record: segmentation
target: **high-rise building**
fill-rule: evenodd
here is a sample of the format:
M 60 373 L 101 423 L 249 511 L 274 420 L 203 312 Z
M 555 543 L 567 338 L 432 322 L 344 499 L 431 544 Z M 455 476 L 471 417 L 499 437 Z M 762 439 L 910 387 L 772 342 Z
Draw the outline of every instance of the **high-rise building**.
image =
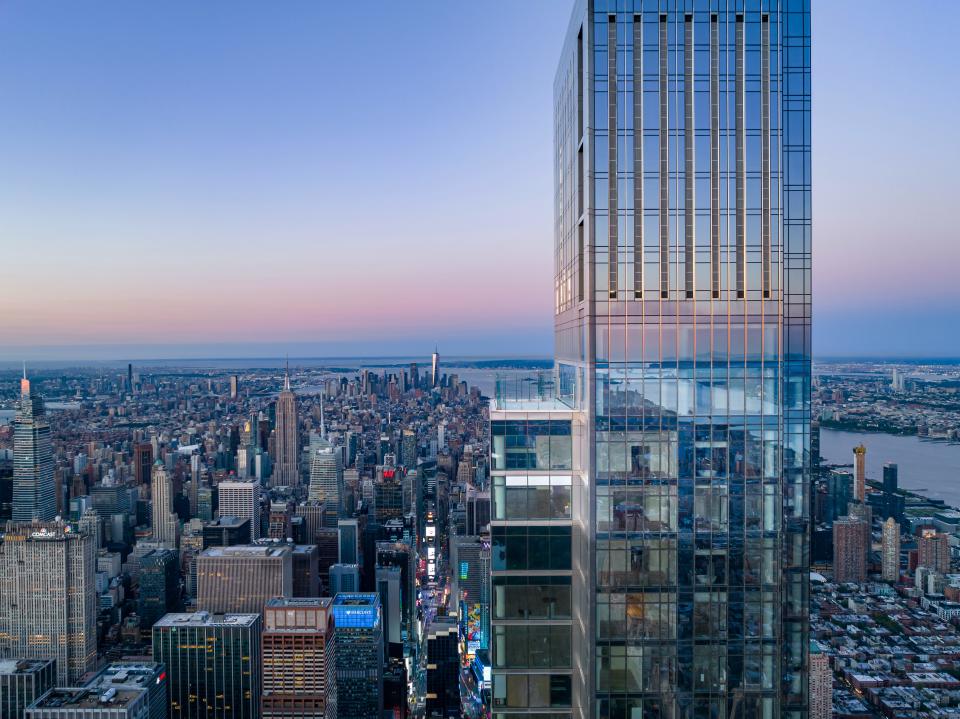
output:
M 493 575 L 492 699 L 494 717 L 548 710 L 558 716 L 765 716 L 798 719 L 807 715 L 810 440 L 810 190 L 809 3 L 797 0 L 775 4 L 648 2 L 637 0 L 577 0 L 554 83 L 555 269 L 555 369 L 552 398 L 495 396 L 491 410 L 493 453 L 492 571 Z M 523 621 L 534 597 L 570 578 L 575 620 Z M 522 581 L 530 585 L 497 607 L 496 591 Z
M 293 588 L 292 549 L 287 545 L 245 546 L 217 547 L 204 550 L 197 558 L 197 606 L 202 610 L 216 614 L 223 613 L 249 613 L 260 612 L 268 599 L 275 597 L 291 597 Z
M 56 685 L 56 674 L 55 661 L 51 659 L 9 659 L 0 659 L 0 716 L 4 719 L 23 719 L 25 709 L 36 699 Z
M 171 719 L 260 719 L 261 618 L 259 613 L 215 615 L 200 611 L 192 614 L 170 613 L 153 626 L 153 659 L 166 665 Z
M 932 529 L 924 529 L 918 539 L 918 559 L 917 566 L 926 568 L 939 573 L 945 574 L 950 572 L 950 558 L 949 535 Z
M 57 516 L 57 503 L 50 429 L 46 416 L 42 397 L 31 393 L 30 383 L 25 372 L 21 384 L 21 395 L 16 407 L 16 412 L 13 424 L 13 458 L 14 462 L 12 516 L 13 521 L 51 521 Z
M 897 582 L 900 576 L 900 525 L 890 516 L 883 524 L 882 535 L 882 577 L 884 581 Z
M 153 448 L 151 443 L 147 442 L 139 442 L 134 447 L 134 473 L 135 481 L 138 486 L 146 484 L 150 482 L 152 477 L 153 457 Z
M 327 655 L 329 683 L 327 697 L 327 719 L 356 719 L 360 717 L 379 717 L 383 703 L 383 644 L 381 610 L 378 593 L 340 593 L 332 600 L 331 609 L 333 629 Z
M 439 372 L 439 365 L 440 359 L 438 349 L 435 349 L 431 357 L 431 387 L 437 387 L 440 381 Z
M 417 456 L 417 436 L 415 430 L 407 428 L 402 430 L 401 435 L 400 458 L 400 464 L 406 468 L 415 468 Z
M 169 549 L 156 549 L 150 551 L 140 559 L 140 564 L 137 612 L 140 620 L 141 630 L 148 631 L 157 620 L 167 613 L 179 610 L 180 599 L 179 592 L 179 567 L 177 555 Z
M 0 535 L 0 658 L 50 658 L 56 660 L 57 685 L 72 686 L 81 676 L 94 668 L 97 648 L 96 619 L 98 609 L 95 579 L 96 569 L 96 549 L 93 538 L 87 533 L 70 531 L 68 524 L 39 523 L 8 523 L 4 534 Z
M 866 502 L 866 447 L 862 444 L 853 448 L 854 460 L 854 500 L 858 502 Z
M 338 563 L 330 566 L 328 572 L 328 586 L 330 595 L 335 596 L 340 593 L 354 593 L 360 590 L 359 566 L 356 564 L 348 564 Z
M 284 379 L 284 387 L 278 398 L 276 405 L 276 462 L 272 482 L 273 486 L 299 486 L 300 482 L 299 463 L 299 441 L 297 407 L 297 398 L 290 385 L 289 372 L 288 366 Z
M 429 719 L 454 719 L 461 716 L 460 709 L 460 667 L 458 649 L 458 629 L 456 620 L 452 617 L 437 617 L 426 630 L 426 679 L 425 716 Z
M 261 533 L 261 519 L 260 482 L 254 479 L 235 479 L 220 482 L 217 486 L 219 513 L 221 517 L 233 517 L 250 519 L 250 531 L 252 540 L 260 539 Z
M 221 547 L 251 544 L 250 519 L 242 519 L 238 517 L 220 516 L 215 520 L 203 526 L 202 533 L 202 548 Z
M 326 644 L 331 598 L 278 598 L 269 600 L 264 607 L 262 643 L 262 695 L 261 703 L 263 719 L 284 719 L 288 718 L 323 719 L 326 705 L 327 681 Z
M 820 647 L 816 642 L 812 642 L 810 648 L 810 676 L 809 680 L 810 690 L 810 719 L 833 719 L 833 677 L 828 654 L 822 651 Z
M 230 398 L 233 399 L 237 398 L 238 395 L 239 379 L 237 375 L 230 375 Z
M 342 564 L 361 564 L 360 537 L 360 531 L 357 519 L 350 518 L 338 520 L 339 544 L 339 550 L 338 561 Z
M 376 590 L 380 597 L 385 651 L 385 655 L 388 659 L 392 654 L 402 658 L 403 639 L 402 602 L 402 571 L 399 567 L 393 566 L 382 567 L 378 566 L 375 569 L 375 578 Z
M 834 580 L 838 583 L 852 582 L 861 583 L 866 580 L 866 569 L 865 522 L 860 518 L 845 516 L 834 521 L 833 526 L 834 552 Z
M 309 501 L 317 501 L 326 503 L 329 507 L 336 508 L 338 513 L 341 511 L 343 496 L 343 476 L 342 453 L 320 437 L 311 441 L 310 450 L 310 468 L 308 497 Z
M 155 540 L 173 548 L 177 547 L 179 532 L 179 520 L 173 509 L 173 493 L 172 482 L 162 461 L 158 459 L 153 466 L 151 485 L 153 536 Z

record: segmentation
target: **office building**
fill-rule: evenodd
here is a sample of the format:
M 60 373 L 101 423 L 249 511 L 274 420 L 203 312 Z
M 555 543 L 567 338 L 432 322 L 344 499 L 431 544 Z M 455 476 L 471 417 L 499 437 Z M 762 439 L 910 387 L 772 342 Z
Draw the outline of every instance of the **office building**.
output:
M 203 526 L 202 533 L 203 548 L 243 545 L 251 543 L 250 519 L 228 516 L 220 516 L 215 520 Z
M 152 514 L 152 523 L 153 539 L 175 549 L 178 545 L 179 529 L 179 520 L 173 509 L 173 491 L 171 479 L 162 461 L 158 459 L 153 466 L 151 484 Z
M 833 719 L 833 676 L 828 654 L 822 651 L 816 642 L 812 642 L 810 649 L 810 677 L 809 681 L 810 705 L 810 719 Z
M 343 491 L 343 478 L 342 455 L 341 451 L 331 445 L 325 440 L 319 438 L 311 441 L 310 450 L 310 467 L 308 497 L 309 502 L 324 502 L 331 509 L 336 509 L 338 515 L 342 511 Z
M 951 563 L 949 541 L 949 535 L 932 529 L 924 529 L 917 541 L 918 549 L 918 559 L 917 566 L 926 568 L 941 574 L 949 573 Z
M 56 685 L 56 674 L 55 661 L 51 659 L 8 659 L 0 659 L 0 716 L 4 719 L 23 719 L 25 709 L 36 699 Z
M 263 611 L 262 658 L 263 664 L 261 705 L 263 719 L 283 719 L 288 718 L 323 719 L 326 706 L 327 683 L 326 644 L 331 599 L 326 598 L 269 599 Z
M 133 458 L 135 483 L 139 486 L 149 484 L 152 479 L 152 470 L 154 461 L 152 444 L 148 442 L 139 442 L 134 447 L 134 460 Z
M 8 523 L 4 534 L 0 535 L 0 658 L 55 659 L 58 686 L 71 686 L 83 675 L 94 668 L 97 648 L 96 619 L 98 609 L 95 579 L 96 569 L 96 551 L 93 538 L 87 533 L 70 531 L 67 525 L 60 523 Z
M 92 679 L 85 684 L 83 688 L 97 691 L 101 697 L 107 696 L 111 689 L 134 691 L 142 690 L 146 692 L 147 715 L 148 719 L 166 719 L 168 712 L 167 683 L 166 669 L 161 663 L 142 661 L 120 661 L 108 664 Z M 108 714 L 105 719 L 112 719 L 113 715 Z
M 895 582 L 899 581 L 900 573 L 900 525 L 890 516 L 883 524 L 882 533 L 882 577 L 884 581 Z
M 179 565 L 177 555 L 168 549 L 155 549 L 150 551 L 140 559 L 140 564 L 137 612 L 142 630 L 149 630 L 154 622 L 169 612 L 179 611 L 180 607 Z
M 204 550 L 196 559 L 197 575 L 197 606 L 202 610 L 212 613 L 237 613 L 241 614 L 260 612 L 268 599 L 275 597 L 292 597 L 293 583 L 292 550 L 287 545 L 217 547 Z
M 284 385 L 276 404 L 276 463 L 271 483 L 275 486 L 300 486 L 299 457 L 300 452 L 297 407 L 297 398 L 290 385 L 289 372 L 288 366 L 284 379 Z
M 431 357 L 431 387 L 435 387 L 439 386 L 440 379 L 439 372 L 440 367 L 439 366 L 440 359 L 438 349 L 435 349 Z
M 328 571 L 328 592 L 331 596 L 335 596 L 340 593 L 353 593 L 358 592 L 360 587 L 359 568 L 358 564 L 345 564 L 340 563 L 331 565 Z
M 780 5 L 577 0 L 554 83 L 555 269 L 555 369 L 550 392 L 526 383 L 512 399 L 501 384 L 491 406 L 492 479 L 518 500 L 504 499 L 494 483 L 491 526 L 493 577 L 492 699 L 494 718 L 547 710 L 558 716 L 763 716 L 797 719 L 808 715 L 808 572 L 810 457 L 810 274 L 809 5 L 801 0 L 785 0 Z M 517 614 L 537 611 L 527 600 L 569 578 L 576 622 L 532 624 Z M 529 581 L 528 593 L 497 608 L 497 587 Z M 551 651 L 540 652 L 546 634 Z
M 381 611 L 383 623 L 383 633 L 386 657 L 394 656 L 402 657 L 403 651 L 402 590 L 402 572 L 400 568 L 392 566 L 384 567 L 377 566 L 375 570 L 375 578 L 376 590 L 380 597 Z M 345 589 L 340 591 L 350 591 Z
M 230 384 L 230 388 L 229 391 L 231 400 L 238 397 L 239 379 L 237 375 L 231 375 L 229 380 Z
M 361 555 L 360 544 L 360 531 L 357 519 L 340 519 L 338 523 L 339 541 L 339 552 L 338 561 L 342 564 L 359 564 Z
M 854 501 L 861 502 L 866 502 L 866 447 L 862 444 L 853 448 L 854 460 Z
M 375 593 L 339 593 L 331 602 L 331 612 L 333 625 L 332 638 L 328 645 L 328 675 L 329 679 L 327 719 L 356 719 L 360 717 L 379 717 L 383 703 L 383 640 L 379 596 Z
M 260 483 L 255 479 L 235 479 L 221 482 L 217 486 L 218 491 L 219 513 L 221 517 L 229 516 L 250 520 L 250 531 L 252 540 L 260 539 L 261 533 L 261 518 Z
M 170 613 L 153 626 L 153 659 L 166 667 L 171 719 L 256 719 L 260 718 L 261 620 L 259 613 L 215 615 L 203 611 L 190 614 Z
M 833 524 L 834 558 L 833 566 L 834 572 L 834 581 L 838 583 L 852 582 L 861 583 L 866 580 L 866 564 L 867 548 L 864 543 L 867 535 L 865 522 L 859 518 L 846 516 L 835 520 Z
M 13 422 L 13 487 L 12 520 L 25 522 L 53 520 L 57 514 L 57 503 L 50 429 L 42 397 L 32 391 L 25 373 L 21 382 L 21 392 Z
M 458 632 L 456 620 L 452 617 L 437 617 L 426 630 L 426 681 L 425 716 L 429 719 L 455 719 L 460 716 L 460 666 L 458 650 Z

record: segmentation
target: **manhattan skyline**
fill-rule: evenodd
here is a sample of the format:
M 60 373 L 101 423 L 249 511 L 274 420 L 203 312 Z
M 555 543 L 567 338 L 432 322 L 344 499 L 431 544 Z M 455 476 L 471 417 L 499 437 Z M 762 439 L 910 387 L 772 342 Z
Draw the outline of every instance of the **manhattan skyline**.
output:
M 0 79 L 8 110 L 0 116 L 0 151 L 7 167 L 0 177 L 0 240 L 6 260 L 0 269 L 0 360 L 119 359 L 228 356 L 381 354 L 385 340 L 399 353 L 420 353 L 438 343 L 447 355 L 552 355 L 550 320 L 552 230 L 550 85 L 568 10 L 566 3 L 530 2 L 492 7 L 429 5 L 416 17 L 391 3 L 327 6 L 296 4 L 277 14 L 246 3 L 135 9 L 112 3 L 84 8 L 15 3 L 0 12 Z M 958 61 L 939 52 L 960 9 L 943 1 L 930 11 L 943 20 L 933 26 L 881 4 L 865 15 L 850 1 L 815 8 L 813 135 L 819 149 L 813 165 L 818 243 L 814 258 L 814 355 L 960 356 L 960 339 L 942 331 L 958 293 L 949 276 L 960 256 L 949 238 L 949 163 L 959 142 L 947 127 L 958 99 L 946 92 Z M 920 147 L 889 139 L 908 136 L 907 122 L 943 141 Z M 895 288 L 915 287 L 902 299 Z M 858 33 L 843 32 L 855 18 Z

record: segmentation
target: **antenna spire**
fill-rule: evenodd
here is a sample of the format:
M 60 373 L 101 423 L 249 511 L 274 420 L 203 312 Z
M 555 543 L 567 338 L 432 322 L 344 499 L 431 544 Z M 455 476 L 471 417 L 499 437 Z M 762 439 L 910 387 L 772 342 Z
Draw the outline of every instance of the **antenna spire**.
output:
M 291 391 L 289 376 L 289 354 L 286 357 L 286 363 L 284 383 L 284 391 Z

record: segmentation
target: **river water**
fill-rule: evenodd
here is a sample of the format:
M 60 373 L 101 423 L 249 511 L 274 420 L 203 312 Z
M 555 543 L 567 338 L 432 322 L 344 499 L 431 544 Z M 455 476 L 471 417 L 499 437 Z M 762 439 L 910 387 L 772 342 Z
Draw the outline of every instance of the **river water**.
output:
M 918 437 L 833 430 L 823 428 L 821 432 L 821 454 L 823 462 L 834 464 L 853 464 L 852 448 L 862 442 L 867 449 L 867 477 L 878 481 L 882 479 L 882 465 L 887 462 L 898 463 L 899 486 L 935 499 L 944 499 L 949 506 L 960 507 L 960 445 L 951 445 L 941 442 L 921 441 Z

